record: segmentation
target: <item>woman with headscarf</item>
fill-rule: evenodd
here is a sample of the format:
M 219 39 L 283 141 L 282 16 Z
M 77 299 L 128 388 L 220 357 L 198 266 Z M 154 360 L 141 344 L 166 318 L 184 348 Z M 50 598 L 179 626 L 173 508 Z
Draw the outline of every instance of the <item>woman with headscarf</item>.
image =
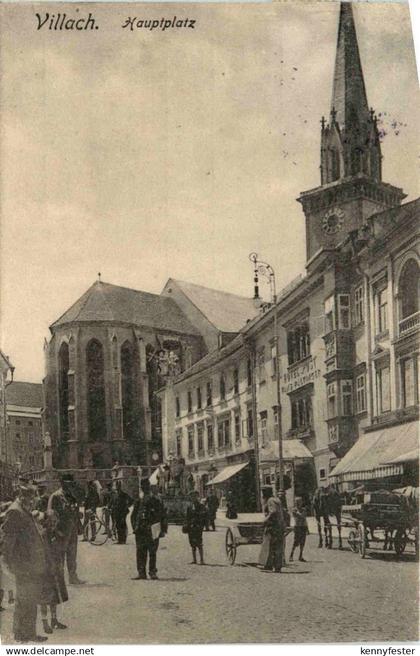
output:
M 285 523 L 281 503 L 279 498 L 273 496 L 272 487 L 264 487 L 262 491 L 264 512 L 265 516 L 263 540 L 259 560 L 264 570 L 269 571 L 281 572 L 283 561 L 283 549 L 285 529 Z
M 56 558 L 51 546 L 55 540 L 55 527 L 57 523 L 57 519 L 54 513 L 47 514 L 36 511 L 33 514 L 38 523 L 44 546 L 46 557 L 47 568 L 41 591 L 40 605 L 43 628 L 46 634 L 50 634 L 56 629 L 65 629 L 68 627 L 57 620 L 57 605 L 69 600 L 64 576 L 64 572 Z M 50 609 L 51 623 L 48 622 L 48 608 Z

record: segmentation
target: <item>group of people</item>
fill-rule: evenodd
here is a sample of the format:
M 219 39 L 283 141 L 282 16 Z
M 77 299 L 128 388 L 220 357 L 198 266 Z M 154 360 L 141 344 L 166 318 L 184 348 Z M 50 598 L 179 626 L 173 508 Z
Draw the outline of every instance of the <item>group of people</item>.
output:
M 69 584 L 78 585 L 84 583 L 77 576 L 77 552 L 79 513 L 77 500 L 73 493 L 73 476 L 63 475 L 59 489 L 49 496 L 46 491 L 46 486 L 44 482 L 34 485 L 32 481 L 21 480 L 17 492 L 15 500 L 10 503 L 2 516 L 1 535 L 1 550 L 5 564 L 15 580 L 16 597 L 14 610 L 13 629 L 15 640 L 21 642 L 44 642 L 48 637 L 36 634 L 37 611 L 40 606 L 44 632 L 50 634 L 56 629 L 67 629 L 66 625 L 57 619 L 57 606 L 69 600 L 64 573 L 65 563 L 67 567 Z
M 45 482 L 20 481 L 15 500 L 9 504 L 1 516 L 1 552 L 6 566 L 14 576 L 16 593 L 13 628 L 16 642 L 41 642 L 48 638 L 36 633 L 37 612 L 40 607 L 43 629 L 46 634 L 67 627 L 57 619 L 57 606 L 69 600 L 64 570 L 66 566 L 69 585 L 83 585 L 77 573 L 78 536 L 83 535 L 82 541 L 89 539 L 87 528 L 91 524 L 90 540 L 95 538 L 97 508 L 102 507 L 105 532 L 116 537 L 116 544 L 126 544 L 128 532 L 127 519 L 131 509 L 131 527 L 135 537 L 137 574 L 134 580 L 158 579 L 157 558 L 160 539 L 166 535 L 168 528 L 167 512 L 157 490 L 146 477 L 140 481 L 141 492 L 134 499 L 123 490 L 120 482 L 109 483 L 103 490 L 96 480 L 89 482 L 84 495 L 71 474 L 62 474 L 60 488 L 48 495 Z M 259 560 L 264 570 L 280 572 L 285 561 L 285 540 L 290 522 L 284 495 L 275 496 L 271 487 L 263 487 L 262 492 L 265 517 L 263 538 Z M 200 500 L 198 492 L 192 491 L 182 531 L 187 534 L 192 556 L 192 564 L 204 564 L 203 531 L 216 530 L 215 521 L 220 501 L 212 490 L 205 500 Z M 292 512 L 294 521 L 294 538 L 289 560 L 293 561 L 295 550 L 299 550 L 299 560 L 305 562 L 303 554 L 308 529 L 307 512 L 301 499 L 297 498 Z M 232 493 L 227 500 L 227 517 L 238 517 Z M 314 500 L 315 512 L 326 513 L 321 492 Z M 0 580 L 0 609 L 4 593 Z M 80 504 L 84 504 L 84 519 L 79 509 Z M 13 592 L 9 591 L 9 602 L 13 600 Z

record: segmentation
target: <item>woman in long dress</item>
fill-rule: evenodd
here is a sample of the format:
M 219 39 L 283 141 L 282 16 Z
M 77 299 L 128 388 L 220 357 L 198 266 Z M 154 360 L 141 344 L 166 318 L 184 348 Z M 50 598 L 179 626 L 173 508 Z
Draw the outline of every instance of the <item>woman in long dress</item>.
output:
M 279 499 L 273 496 L 272 488 L 267 486 L 262 489 L 265 519 L 264 526 L 263 540 L 259 558 L 259 562 L 263 567 L 264 570 L 269 571 L 281 572 L 283 561 L 283 550 L 285 525 L 281 503 Z
M 50 515 L 38 512 L 36 517 L 43 541 L 46 556 L 47 566 L 47 573 L 44 579 L 41 592 L 41 601 L 40 605 L 43 628 L 46 634 L 50 634 L 56 629 L 65 629 L 68 627 L 57 619 L 57 605 L 69 600 L 64 575 L 64 571 L 56 557 L 54 548 L 56 516 L 54 512 Z M 48 622 L 48 607 L 50 609 L 51 623 Z

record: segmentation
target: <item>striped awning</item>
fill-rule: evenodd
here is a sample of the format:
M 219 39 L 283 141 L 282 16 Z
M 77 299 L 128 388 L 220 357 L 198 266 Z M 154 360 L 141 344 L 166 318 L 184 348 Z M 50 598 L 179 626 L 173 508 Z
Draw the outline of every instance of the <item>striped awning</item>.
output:
M 338 479 L 343 482 L 347 481 L 364 480 L 387 477 L 402 474 L 404 462 L 412 461 L 416 451 L 418 460 L 419 444 L 419 434 L 417 422 L 411 422 L 363 434 L 337 465 L 331 473 L 330 478 Z
M 231 465 L 226 467 L 218 474 L 211 480 L 206 483 L 207 486 L 213 485 L 225 482 L 234 476 L 247 466 L 250 462 L 238 463 L 240 464 Z

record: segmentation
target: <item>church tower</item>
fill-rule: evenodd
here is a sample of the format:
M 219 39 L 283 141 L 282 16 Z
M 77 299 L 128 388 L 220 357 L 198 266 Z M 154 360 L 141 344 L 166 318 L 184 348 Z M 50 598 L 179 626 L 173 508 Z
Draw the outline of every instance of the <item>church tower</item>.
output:
M 319 251 L 334 249 L 350 231 L 359 228 L 369 216 L 377 212 L 400 204 L 405 195 L 401 189 L 382 182 L 382 158 L 379 134 L 375 112 L 369 108 L 363 75 L 351 2 L 341 2 L 331 105 L 329 123 L 322 116 L 321 125 L 321 186 L 301 194 L 298 200 L 302 203 L 306 221 L 307 261 L 311 260 Z

